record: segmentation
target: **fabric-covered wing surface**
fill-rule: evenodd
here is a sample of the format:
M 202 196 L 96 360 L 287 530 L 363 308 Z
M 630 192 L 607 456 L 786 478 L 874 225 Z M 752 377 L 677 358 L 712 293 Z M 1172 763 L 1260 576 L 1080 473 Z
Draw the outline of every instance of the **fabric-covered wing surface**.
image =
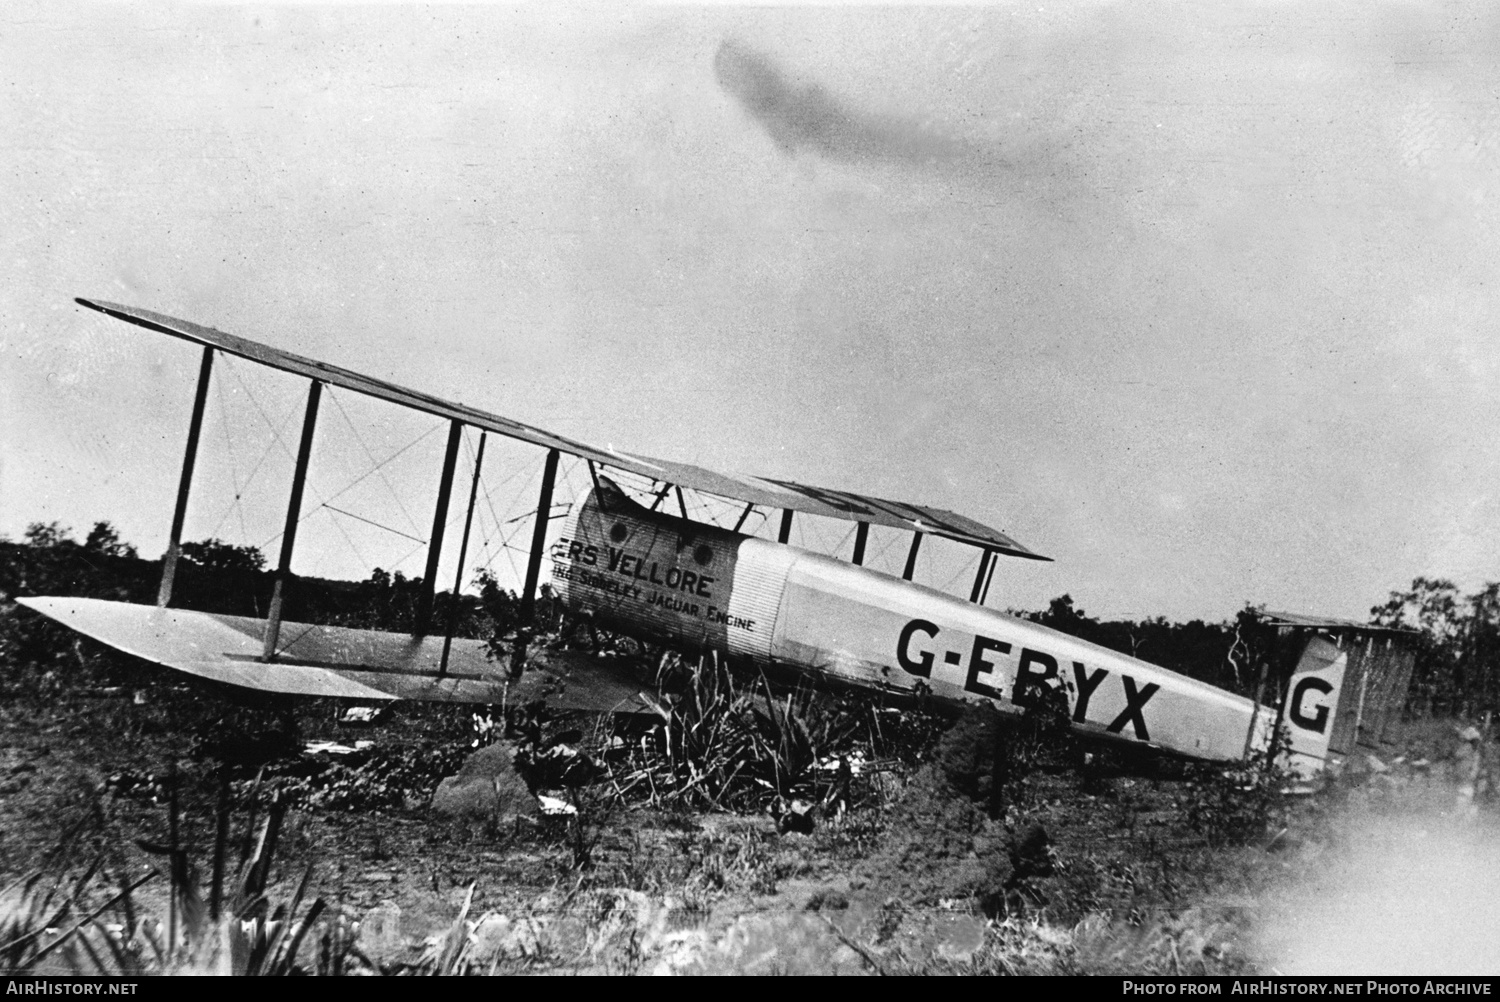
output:
M 484 641 L 454 638 L 446 676 L 437 677 L 443 639 L 375 631 L 284 622 L 276 662 L 260 662 L 265 620 L 84 598 L 18 598 L 19 603 L 86 635 L 136 657 L 218 682 L 276 693 L 372 700 L 401 699 L 488 704 L 516 704 L 542 699 L 555 708 L 610 712 L 642 712 L 638 687 L 604 663 L 586 656 L 535 652 L 529 669 L 518 682 L 509 679 L 504 666 L 486 658 Z
M 600 449 L 494 414 L 439 398 L 210 328 L 143 309 L 79 298 L 77 303 L 140 327 L 209 346 L 263 364 L 534 444 L 659 481 L 757 505 L 937 535 L 1004 554 L 1031 559 L 1047 560 L 1003 533 L 953 512 L 792 482 L 714 472 L 696 466 L 612 450 Z

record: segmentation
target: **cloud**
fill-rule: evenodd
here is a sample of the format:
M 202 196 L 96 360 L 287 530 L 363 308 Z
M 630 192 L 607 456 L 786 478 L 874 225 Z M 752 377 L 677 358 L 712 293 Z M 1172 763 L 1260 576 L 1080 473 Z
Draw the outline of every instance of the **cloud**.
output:
M 982 166 L 992 159 L 972 144 L 938 134 L 919 122 L 898 116 L 868 112 L 852 106 L 815 83 L 799 85 L 768 57 L 733 40 L 724 40 L 715 55 L 714 66 L 719 83 L 763 128 L 786 155 L 808 151 L 836 163 L 855 164 L 888 163 L 915 166 Z

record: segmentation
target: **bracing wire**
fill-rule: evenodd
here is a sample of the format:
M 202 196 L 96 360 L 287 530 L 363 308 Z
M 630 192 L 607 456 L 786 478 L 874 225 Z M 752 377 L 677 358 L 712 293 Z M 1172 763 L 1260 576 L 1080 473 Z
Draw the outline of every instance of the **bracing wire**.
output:
M 245 522 L 243 505 L 241 501 L 243 493 L 255 479 L 270 454 L 278 444 L 290 455 L 280 433 L 296 411 L 289 411 L 279 426 L 272 420 L 251 391 L 236 367 L 231 364 L 229 356 L 225 355 L 221 364 L 221 371 L 227 371 L 234 377 L 245 397 L 249 400 L 272 433 L 272 437 L 244 478 L 243 486 L 237 486 L 235 501 L 239 506 L 239 514 L 242 527 L 242 538 L 249 542 L 248 527 Z M 228 406 L 224 396 L 223 381 L 218 379 L 217 384 L 224 415 L 223 427 L 227 443 L 231 441 L 228 430 Z M 235 506 L 231 505 L 209 535 L 215 537 Z M 234 462 L 231 443 L 232 462 Z
M 336 507 L 325 502 L 308 514 L 310 515 L 321 509 L 325 509 L 345 516 L 416 542 L 422 545 L 426 545 L 428 541 L 419 537 L 411 535 L 402 531 L 356 514 Z
M 237 513 L 241 529 L 240 539 L 248 542 L 249 535 L 242 498 L 243 494 L 249 483 L 248 476 L 242 486 L 238 472 L 239 463 L 232 437 L 229 432 L 229 410 L 224 388 L 224 380 L 221 378 L 213 381 L 219 404 L 219 424 L 224 438 L 230 466 L 231 482 L 234 489 L 233 501 L 207 538 L 215 538 L 223 524 L 231 514 Z
M 888 553 L 898 540 L 896 537 L 886 538 L 886 542 L 873 554 L 866 553 L 865 566 L 873 566 Z
M 377 467 L 368 471 L 326 499 L 320 505 L 336 499 L 354 488 L 360 483 L 379 472 L 379 467 L 389 464 L 401 455 L 432 435 L 437 429 L 433 428 L 414 439 L 395 453 L 391 454 L 386 460 L 380 461 Z M 413 523 L 413 528 L 420 532 L 420 527 L 415 524 L 408 512 L 407 516 L 408 521 Z M 399 498 L 397 498 L 398 506 L 400 503 Z
M 494 493 L 524 474 L 526 478 L 522 485 L 523 488 L 529 486 L 539 469 L 525 465 L 518 465 L 509 475 L 493 485 L 489 484 L 481 474 L 481 494 L 490 513 L 493 530 L 486 533 L 482 518 L 479 525 L 480 535 L 480 554 L 488 557 L 482 561 L 483 568 L 488 569 L 493 565 L 493 557 L 488 555 L 491 541 L 503 532 L 503 526 L 508 523 L 500 518 L 494 507 Z M 508 538 L 502 538 L 502 548 L 508 544 Z
M 295 462 L 295 455 L 283 439 L 281 433 L 286 424 L 296 412 L 296 408 L 292 408 L 283 419 L 280 425 L 274 423 L 251 391 L 236 367 L 226 366 L 235 377 L 246 397 L 250 401 L 272 432 L 274 444 L 281 446 L 282 451 Z M 258 462 L 256 469 L 260 466 Z
M 338 530 L 351 550 L 355 555 L 362 567 L 368 568 L 372 565 L 365 557 L 338 519 L 334 518 L 330 515 L 330 520 Z M 339 510 L 327 505 L 327 510 L 332 513 Z
M 497 558 L 496 549 L 504 554 L 516 579 L 523 579 L 520 567 L 516 564 L 515 553 L 521 549 L 510 544 L 516 535 L 524 531 L 524 523 L 535 516 L 535 510 L 513 519 L 502 519 L 495 510 L 492 490 L 481 478 L 482 492 L 492 521 L 492 530 L 486 533 L 481 525 L 481 566 L 486 570 L 492 569 Z M 534 466 L 524 466 L 519 468 L 498 485 L 496 489 L 513 480 L 524 471 L 528 474 L 518 491 L 531 487 L 540 469 Z M 560 471 L 559 480 L 566 481 L 566 476 L 576 468 L 576 462 L 565 471 Z M 504 527 L 513 524 L 517 527 L 508 534 L 504 532 Z M 491 547 L 498 536 L 499 542 L 497 547 Z
M 940 590 L 946 593 L 958 581 L 963 577 L 972 573 L 977 567 L 976 561 L 977 557 L 965 562 L 961 568 L 941 586 Z
M 374 466 L 371 473 L 379 473 L 381 479 L 406 518 L 414 531 L 421 532 L 420 528 L 400 498 L 383 469 L 391 460 L 435 431 L 435 426 L 401 450 L 383 462 L 377 461 L 373 452 L 364 440 L 357 427 L 349 416 L 338 396 L 332 392 L 333 387 L 329 386 L 329 395 L 357 440 Z M 345 490 L 352 488 L 353 484 Z
M 427 541 L 398 529 L 333 506 L 330 502 L 349 492 L 369 477 L 378 474 L 413 528 L 420 531 L 414 520 L 382 469 L 433 434 L 437 427 L 430 428 L 383 460 L 378 460 L 360 436 L 357 429 L 330 386 L 329 395 L 353 432 L 373 464 L 372 468 L 331 495 L 299 514 L 298 520 L 299 524 L 322 509 L 327 509 L 425 545 Z M 351 541 L 351 547 L 363 565 L 368 563 Z M 281 536 L 282 532 L 278 532 L 262 544 L 262 549 Z

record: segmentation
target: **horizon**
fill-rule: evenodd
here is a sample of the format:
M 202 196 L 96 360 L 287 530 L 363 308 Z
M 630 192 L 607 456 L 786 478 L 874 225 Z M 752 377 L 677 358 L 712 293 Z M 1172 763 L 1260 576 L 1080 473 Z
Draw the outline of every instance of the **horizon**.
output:
M 1036 608 L 1003 607 L 994 610 L 1019 617 L 1048 612 L 1054 602 L 1071 602 L 1070 608 L 1082 619 L 1091 619 L 1101 624 L 1140 623 L 1159 621 L 1172 625 L 1188 625 L 1197 622 L 1213 626 L 1233 625 L 1238 613 L 1248 607 L 1244 606 L 1221 618 L 1197 617 L 1189 619 L 1170 619 L 1158 614 L 1132 615 L 1103 617 L 1090 615 L 1089 611 L 1073 602 L 1071 594 L 1064 592 L 1049 599 Z M 35 527 L 57 530 L 60 542 L 84 548 L 86 543 L 79 536 L 87 536 L 88 532 L 79 533 L 75 527 L 55 521 L 45 523 L 29 522 L 20 539 L 14 539 L 0 532 L 0 545 L 33 546 L 24 537 Z M 358 585 L 374 582 L 377 574 L 384 573 L 393 581 L 421 582 L 422 576 L 407 576 L 402 572 L 376 567 L 364 578 L 327 577 L 315 574 L 297 574 L 296 578 L 323 583 Z M 111 554 L 149 564 L 159 564 L 165 554 L 153 557 L 140 555 L 138 548 L 128 539 L 117 537 L 116 543 L 135 552 L 128 554 Z M 255 573 L 274 575 L 275 567 L 263 551 L 249 546 L 265 560 L 265 565 Z M 459 592 L 471 598 L 476 597 L 478 574 Z M 211 536 L 205 539 L 183 540 L 184 545 L 226 542 Z M 453 594 L 451 585 L 445 587 L 440 579 L 434 591 L 435 595 Z M 94 520 L 88 531 L 101 527 L 116 528 L 109 520 Z M 1372 621 L 1379 605 L 1371 608 L 1366 620 Z M 1262 613 L 1274 611 L 1261 606 L 1255 608 Z M 1392 598 L 1403 589 L 1392 589 Z M 1273 610 L 1280 613 L 1293 610 Z

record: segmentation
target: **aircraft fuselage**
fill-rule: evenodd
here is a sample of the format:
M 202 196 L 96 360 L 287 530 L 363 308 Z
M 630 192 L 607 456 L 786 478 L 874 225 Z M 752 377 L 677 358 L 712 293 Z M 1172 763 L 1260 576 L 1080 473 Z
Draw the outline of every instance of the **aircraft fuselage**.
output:
M 693 649 L 716 649 L 745 662 L 809 672 L 836 681 L 899 696 L 924 696 L 950 704 L 989 702 L 1004 713 L 1021 713 L 1035 682 L 1065 692 L 1070 721 L 1086 733 L 1206 759 L 1233 760 L 1243 756 L 1256 711 L 1251 700 L 1037 624 L 950 596 L 940 591 L 829 557 L 646 509 L 605 485 L 578 506 L 551 551 L 553 585 L 570 609 L 615 629 Z M 1268 740 L 1270 714 L 1261 710 L 1253 744 Z

